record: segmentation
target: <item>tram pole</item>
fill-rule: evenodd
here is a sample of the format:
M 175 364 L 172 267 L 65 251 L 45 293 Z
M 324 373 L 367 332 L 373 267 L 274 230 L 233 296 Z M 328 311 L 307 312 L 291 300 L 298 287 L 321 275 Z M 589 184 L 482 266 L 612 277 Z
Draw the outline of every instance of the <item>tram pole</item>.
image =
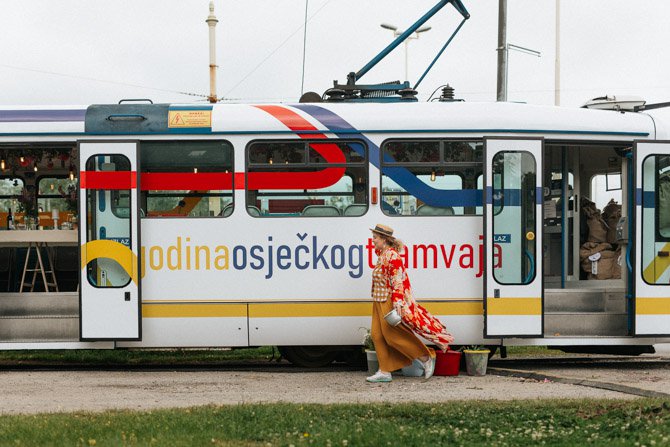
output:
M 209 103 L 216 103 L 218 100 L 216 93 L 216 76 L 217 72 L 216 57 L 216 51 L 215 30 L 218 20 L 214 14 L 214 4 L 213 0 L 209 4 L 209 10 L 210 12 L 206 22 L 209 28 L 209 53 L 210 85 L 210 94 L 208 97 Z
M 507 16 L 507 0 L 499 0 L 498 34 L 497 61 L 497 101 L 507 101 L 507 76 L 508 50 L 506 38 Z

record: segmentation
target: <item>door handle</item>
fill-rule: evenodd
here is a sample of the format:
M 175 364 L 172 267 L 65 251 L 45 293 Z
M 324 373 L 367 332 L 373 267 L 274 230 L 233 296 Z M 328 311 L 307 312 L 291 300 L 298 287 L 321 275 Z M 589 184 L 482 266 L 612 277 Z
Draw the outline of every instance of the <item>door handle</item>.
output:
M 130 301 L 131 299 L 131 295 L 129 291 L 127 291 L 126 293 L 125 291 L 124 298 L 125 296 L 125 301 Z
M 494 298 L 500 298 L 500 289 L 494 289 Z

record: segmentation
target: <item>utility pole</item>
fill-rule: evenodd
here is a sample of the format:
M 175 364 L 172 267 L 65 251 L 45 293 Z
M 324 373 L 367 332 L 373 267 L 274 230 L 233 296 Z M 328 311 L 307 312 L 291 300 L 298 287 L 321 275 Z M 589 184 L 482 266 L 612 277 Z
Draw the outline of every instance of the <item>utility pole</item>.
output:
M 507 95 L 506 86 L 507 84 L 507 75 L 508 51 L 506 38 L 507 16 L 507 0 L 499 0 L 498 38 L 497 57 L 497 101 L 507 101 Z
M 555 103 L 556 106 L 560 106 L 560 0 L 556 0 L 556 9 L 555 18 L 556 22 L 555 27 L 555 31 L 556 35 L 555 40 Z
M 209 4 L 209 10 L 210 12 L 206 22 L 209 28 L 209 47 L 210 87 L 210 94 L 208 97 L 209 103 L 216 103 L 218 100 L 216 92 L 216 75 L 217 73 L 216 56 L 215 28 L 218 22 L 217 18 L 214 14 L 214 4 L 213 0 Z

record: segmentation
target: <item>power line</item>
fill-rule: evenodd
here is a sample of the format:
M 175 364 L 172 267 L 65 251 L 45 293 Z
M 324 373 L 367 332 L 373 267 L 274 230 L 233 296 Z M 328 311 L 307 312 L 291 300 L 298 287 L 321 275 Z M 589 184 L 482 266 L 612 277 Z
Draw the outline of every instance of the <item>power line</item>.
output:
M 262 60 L 236 84 L 230 89 L 227 92 L 224 96 L 226 96 L 234 90 L 248 78 L 270 58 L 289 41 L 292 37 L 303 29 L 305 25 L 302 25 L 293 32 L 283 41 L 269 54 Z M 316 12 L 309 17 L 310 18 L 304 22 L 306 23 L 310 22 L 313 18 L 319 14 L 321 10 L 325 8 L 332 0 L 327 0 Z
M 69 74 L 44 70 L 40 70 L 31 68 L 14 66 L 4 64 L 0 64 L 0 67 L 10 69 L 22 71 L 63 77 L 67 78 L 84 80 L 111 84 L 157 91 L 180 94 L 181 95 L 207 98 L 209 95 L 165 89 L 164 89 L 137 84 L 128 83 L 119 81 L 108 80 Z

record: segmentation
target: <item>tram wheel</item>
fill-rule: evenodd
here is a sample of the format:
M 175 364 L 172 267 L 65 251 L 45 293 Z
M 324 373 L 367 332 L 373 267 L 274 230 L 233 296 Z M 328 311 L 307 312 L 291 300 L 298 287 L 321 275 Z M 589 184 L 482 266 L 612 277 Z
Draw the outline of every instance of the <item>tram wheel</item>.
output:
M 278 348 L 282 356 L 295 365 L 308 368 L 315 368 L 329 366 L 336 358 L 339 352 L 327 346 L 280 346 Z

